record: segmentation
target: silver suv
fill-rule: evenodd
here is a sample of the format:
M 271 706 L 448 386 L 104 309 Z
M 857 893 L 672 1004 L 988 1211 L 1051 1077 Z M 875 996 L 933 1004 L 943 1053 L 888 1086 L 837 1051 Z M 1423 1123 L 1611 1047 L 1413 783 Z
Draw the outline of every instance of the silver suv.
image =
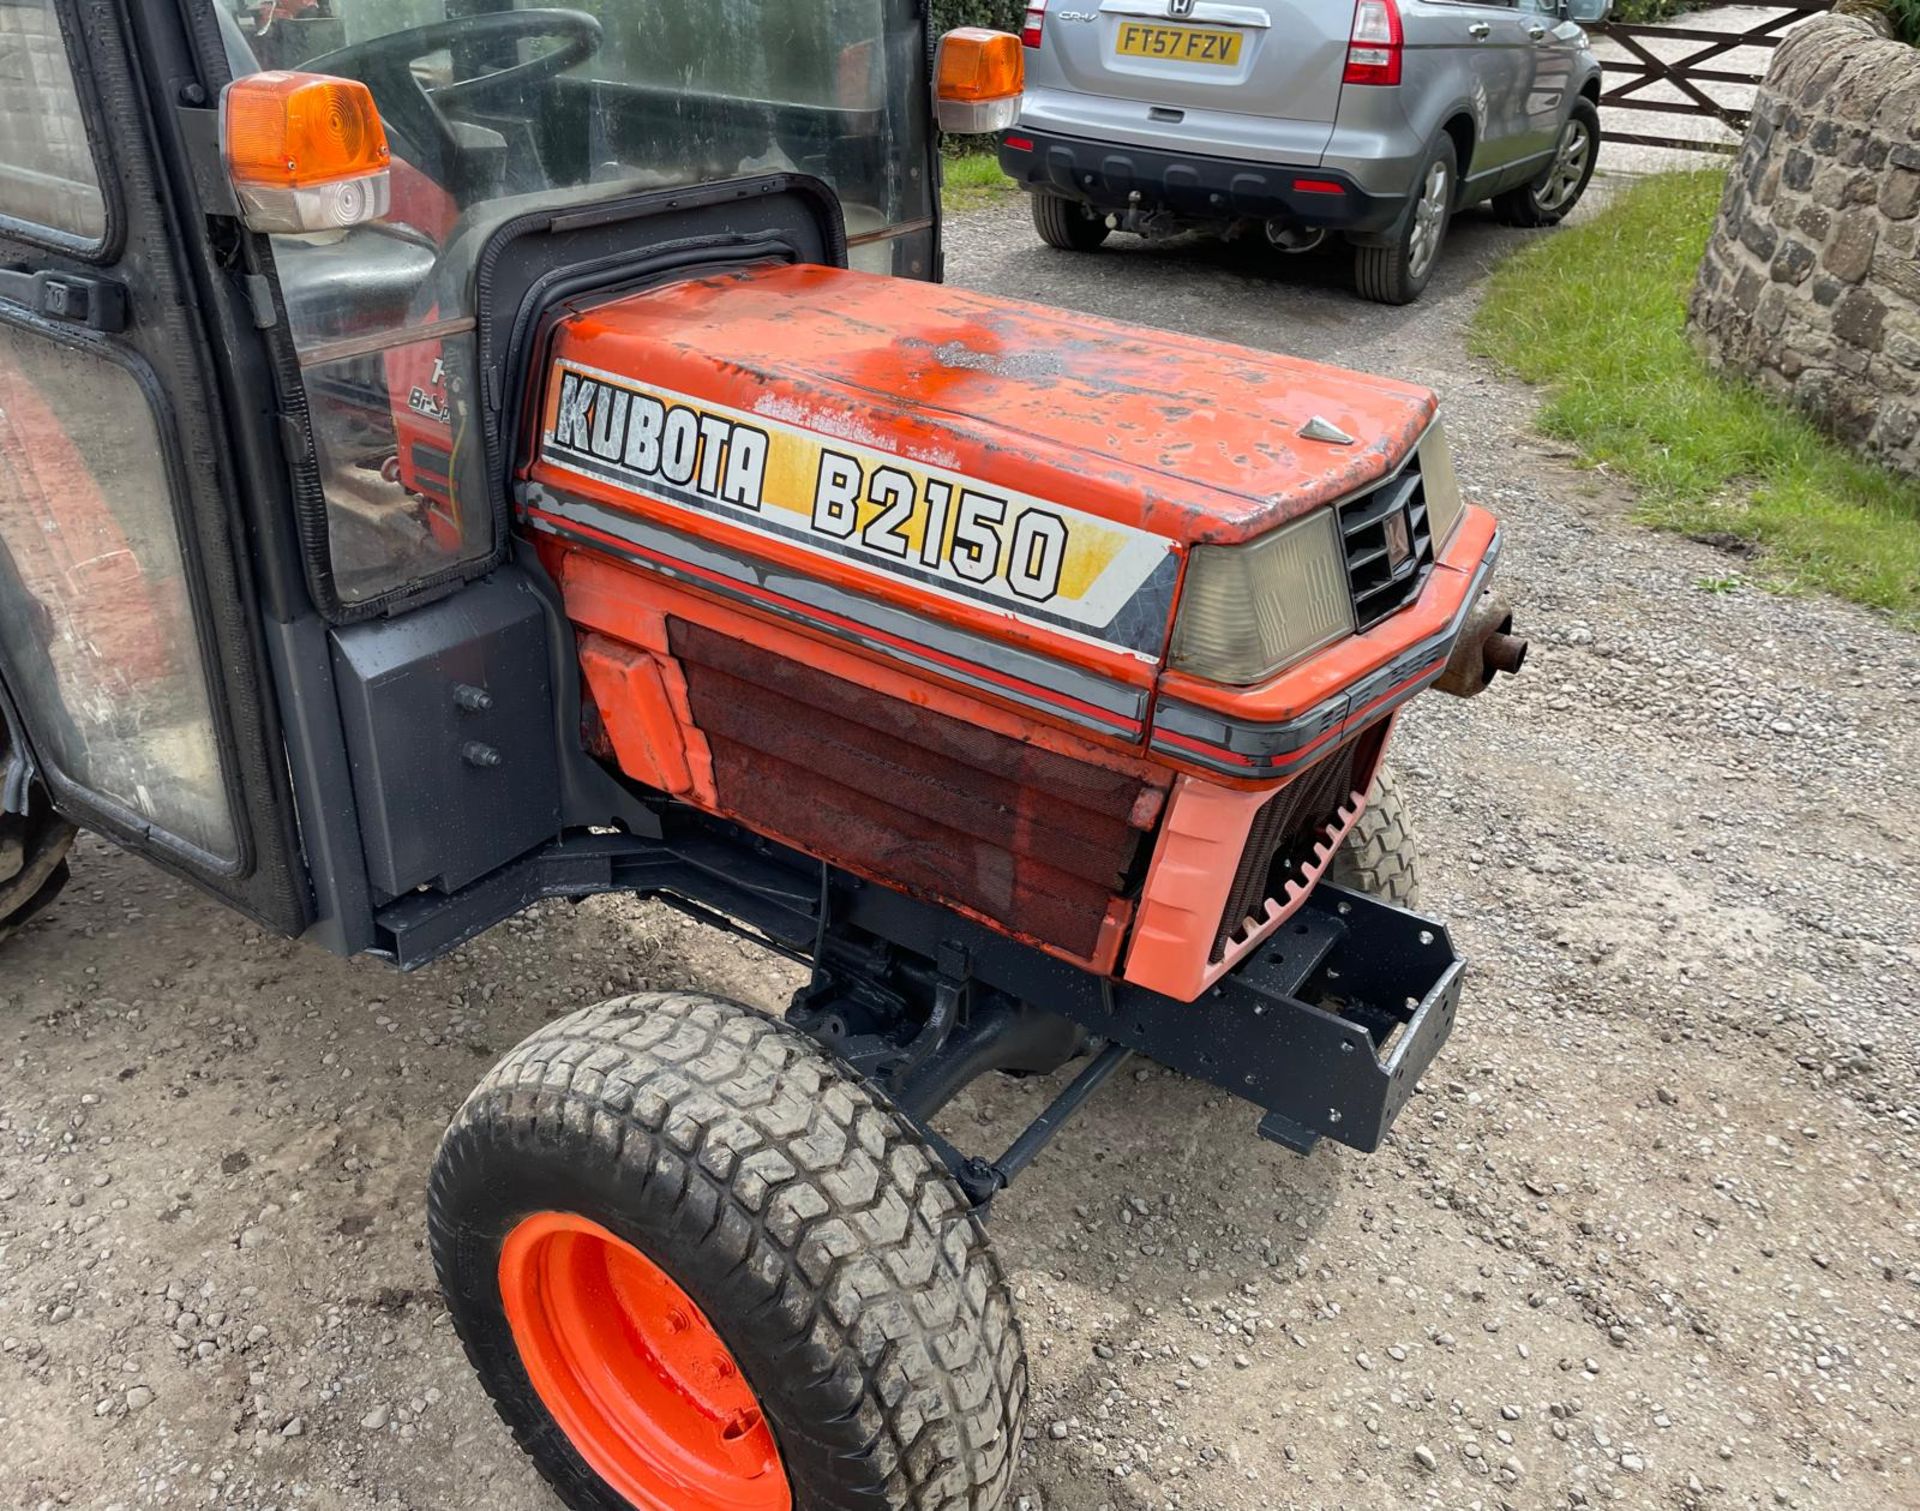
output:
M 1151 236 L 1198 228 L 1233 236 L 1257 229 L 1282 250 L 1305 251 L 1337 232 L 1355 247 L 1357 288 L 1367 298 L 1398 305 L 1416 299 L 1430 278 L 1453 211 L 1485 199 L 1510 223 L 1537 227 L 1560 221 L 1588 185 L 1599 146 L 1600 67 L 1581 25 L 1604 21 L 1612 0 L 1320 0 L 1030 0 L 1024 26 L 1028 80 L 1018 123 L 1000 139 L 1000 165 L 1031 194 L 1035 227 L 1050 246 L 1091 251 L 1115 229 Z

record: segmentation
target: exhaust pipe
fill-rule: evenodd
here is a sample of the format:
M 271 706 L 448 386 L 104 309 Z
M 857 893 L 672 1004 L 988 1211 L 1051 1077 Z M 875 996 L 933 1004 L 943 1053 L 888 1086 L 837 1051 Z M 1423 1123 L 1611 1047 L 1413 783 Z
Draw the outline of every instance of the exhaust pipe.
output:
M 1265 222 L 1265 235 L 1270 245 L 1282 252 L 1296 255 L 1312 251 L 1325 242 L 1326 228 L 1295 225 L 1275 217 Z
M 1512 634 L 1513 615 L 1505 600 L 1487 593 L 1473 609 L 1442 674 L 1435 685 L 1439 690 L 1460 697 L 1472 697 L 1483 691 L 1499 672 L 1514 676 L 1521 671 L 1528 651 L 1528 642 Z

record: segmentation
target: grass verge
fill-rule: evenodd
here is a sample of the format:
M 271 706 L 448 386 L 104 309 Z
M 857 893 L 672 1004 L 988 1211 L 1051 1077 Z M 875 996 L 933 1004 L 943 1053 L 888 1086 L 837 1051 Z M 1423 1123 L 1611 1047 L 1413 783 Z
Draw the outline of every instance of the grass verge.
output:
M 1719 170 L 1656 176 L 1629 189 L 1591 221 L 1546 237 L 1507 260 L 1494 274 L 1471 337 L 1475 348 L 1547 391 L 1538 425 L 1638 487 L 1640 517 L 1656 526 L 1708 539 L 1736 538 L 1763 548 L 1759 571 L 1783 587 L 1817 586 L 1920 625 L 1920 485 L 1864 461 L 1761 392 L 1710 371 L 1687 340 L 1684 309 L 1725 182 Z
M 1008 194 L 1019 192 L 1017 185 L 1000 171 L 994 148 L 969 148 L 945 155 L 943 159 L 943 209 L 948 213 L 978 209 L 1004 200 Z

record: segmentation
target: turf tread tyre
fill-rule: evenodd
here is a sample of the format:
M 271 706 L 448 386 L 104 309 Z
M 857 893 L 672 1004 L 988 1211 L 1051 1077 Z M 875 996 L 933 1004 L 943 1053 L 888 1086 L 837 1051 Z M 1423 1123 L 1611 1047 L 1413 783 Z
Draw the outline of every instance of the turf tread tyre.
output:
M 527 1210 L 570 1209 L 605 1225 L 663 1266 L 704 1310 L 754 1384 L 783 1453 L 797 1508 L 986 1511 L 1001 1504 L 1015 1464 L 1027 1391 L 1026 1359 L 1009 1289 L 981 1226 L 935 1152 L 882 1097 L 799 1031 L 745 1007 L 695 993 L 626 996 L 555 1020 L 511 1051 L 469 1097 L 444 1136 L 429 1190 L 429 1243 L 456 1328 L 500 1415 L 566 1504 L 589 1511 L 626 1511 L 626 1502 L 594 1474 L 537 1400 L 500 1309 L 497 1272 L 500 1242 Z
M 1420 906 L 1420 886 L 1417 847 L 1407 805 L 1391 768 L 1383 767 L 1375 778 L 1366 807 L 1335 859 L 1331 879 L 1337 884 L 1410 909 Z
M 1036 193 L 1030 195 L 1032 219 L 1037 233 L 1046 244 L 1060 250 L 1091 251 L 1103 244 L 1109 235 L 1109 228 L 1104 218 L 1089 215 L 1079 203 L 1053 194 Z

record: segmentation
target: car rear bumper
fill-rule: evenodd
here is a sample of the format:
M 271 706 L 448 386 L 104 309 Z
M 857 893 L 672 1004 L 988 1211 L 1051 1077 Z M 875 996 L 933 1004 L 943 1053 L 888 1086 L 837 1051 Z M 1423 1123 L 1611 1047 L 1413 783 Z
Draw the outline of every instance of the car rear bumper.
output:
M 1346 170 L 1176 153 L 1037 131 L 1023 124 L 1002 135 L 998 158 L 1003 171 L 1031 192 L 1049 193 L 1071 198 L 1106 212 L 1163 210 L 1194 221 L 1277 218 L 1292 224 L 1362 232 L 1382 232 L 1398 222 L 1406 197 L 1369 192 Z

